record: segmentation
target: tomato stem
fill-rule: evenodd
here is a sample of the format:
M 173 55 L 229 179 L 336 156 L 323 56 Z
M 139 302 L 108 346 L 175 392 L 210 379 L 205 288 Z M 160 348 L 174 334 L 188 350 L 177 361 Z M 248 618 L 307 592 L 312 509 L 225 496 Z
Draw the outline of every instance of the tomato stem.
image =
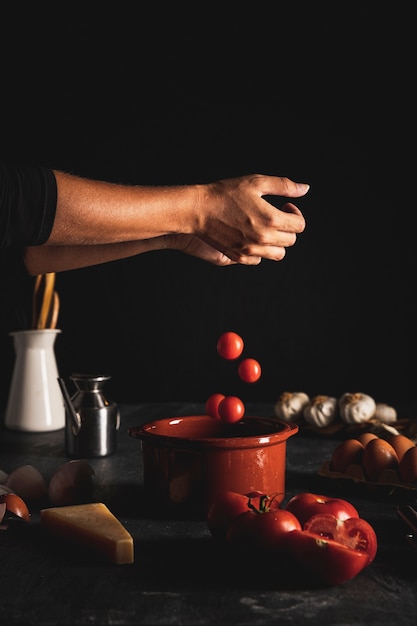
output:
M 255 512 L 259 514 L 266 513 L 271 509 L 271 505 L 278 495 L 282 495 L 278 492 L 276 492 L 270 496 L 265 494 L 255 497 L 259 497 L 259 509 L 254 505 L 252 501 L 254 496 L 248 496 L 248 508 Z

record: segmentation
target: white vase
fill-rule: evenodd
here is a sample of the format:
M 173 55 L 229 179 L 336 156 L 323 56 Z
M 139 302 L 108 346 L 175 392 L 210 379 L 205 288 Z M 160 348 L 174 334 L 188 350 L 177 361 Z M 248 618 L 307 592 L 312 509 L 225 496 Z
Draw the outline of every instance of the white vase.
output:
M 39 330 L 23 330 L 10 333 L 13 338 L 16 357 L 5 415 L 5 426 L 12 430 L 35 432 L 42 432 L 58 430 L 65 427 L 65 410 L 63 397 L 58 381 L 58 372 L 54 349 L 55 340 L 60 330 L 56 329 L 43 329 Z

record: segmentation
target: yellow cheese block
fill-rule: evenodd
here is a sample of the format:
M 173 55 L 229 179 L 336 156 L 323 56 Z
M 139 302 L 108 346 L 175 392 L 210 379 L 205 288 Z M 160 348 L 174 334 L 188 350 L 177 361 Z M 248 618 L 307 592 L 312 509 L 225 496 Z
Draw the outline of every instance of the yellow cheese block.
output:
M 48 508 L 40 510 L 41 524 L 52 533 L 62 538 L 71 540 L 88 547 L 103 555 L 109 560 L 117 564 L 128 564 L 134 562 L 134 549 L 133 538 L 120 522 L 103 503 L 89 503 Z

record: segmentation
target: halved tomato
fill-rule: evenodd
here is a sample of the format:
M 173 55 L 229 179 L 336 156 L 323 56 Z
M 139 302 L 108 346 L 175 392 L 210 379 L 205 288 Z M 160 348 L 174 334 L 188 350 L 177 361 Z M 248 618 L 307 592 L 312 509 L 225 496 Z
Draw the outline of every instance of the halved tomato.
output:
M 331 514 L 317 514 L 310 518 L 303 527 L 305 531 L 319 535 L 324 538 L 336 541 L 349 549 L 365 553 L 367 556 L 367 562 L 368 566 L 374 559 L 377 551 L 377 537 L 374 528 L 364 519 L 355 517 L 342 520 Z
M 294 530 L 288 533 L 286 540 L 287 548 L 291 556 L 295 558 L 298 564 L 304 571 L 312 576 L 314 581 L 323 583 L 330 586 L 341 584 L 355 577 L 369 564 L 368 554 L 363 551 L 350 548 L 337 541 L 329 539 L 312 532 L 300 530 Z

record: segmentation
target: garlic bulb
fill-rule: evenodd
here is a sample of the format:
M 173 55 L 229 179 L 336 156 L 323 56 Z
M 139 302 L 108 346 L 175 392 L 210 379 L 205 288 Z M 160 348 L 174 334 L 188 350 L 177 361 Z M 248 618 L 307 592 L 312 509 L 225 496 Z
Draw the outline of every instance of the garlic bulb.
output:
M 313 426 L 321 428 L 328 425 L 335 420 L 338 414 L 338 402 L 337 398 L 324 395 L 315 396 L 304 408 L 303 415 L 306 422 Z
M 377 402 L 374 417 L 381 422 L 387 424 L 391 424 L 397 421 L 397 412 L 395 408 L 384 403 Z
M 274 409 L 275 414 L 278 418 L 288 422 L 295 421 L 302 416 L 303 410 L 310 400 L 309 396 L 303 392 L 283 392 L 276 402 Z
M 375 400 L 370 395 L 358 392 L 356 393 L 349 393 L 347 392 L 340 397 L 339 402 L 339 411 L 341 420 L 348 424 L 362 423 L 368 420 L 375 415 L 376 405 Z

